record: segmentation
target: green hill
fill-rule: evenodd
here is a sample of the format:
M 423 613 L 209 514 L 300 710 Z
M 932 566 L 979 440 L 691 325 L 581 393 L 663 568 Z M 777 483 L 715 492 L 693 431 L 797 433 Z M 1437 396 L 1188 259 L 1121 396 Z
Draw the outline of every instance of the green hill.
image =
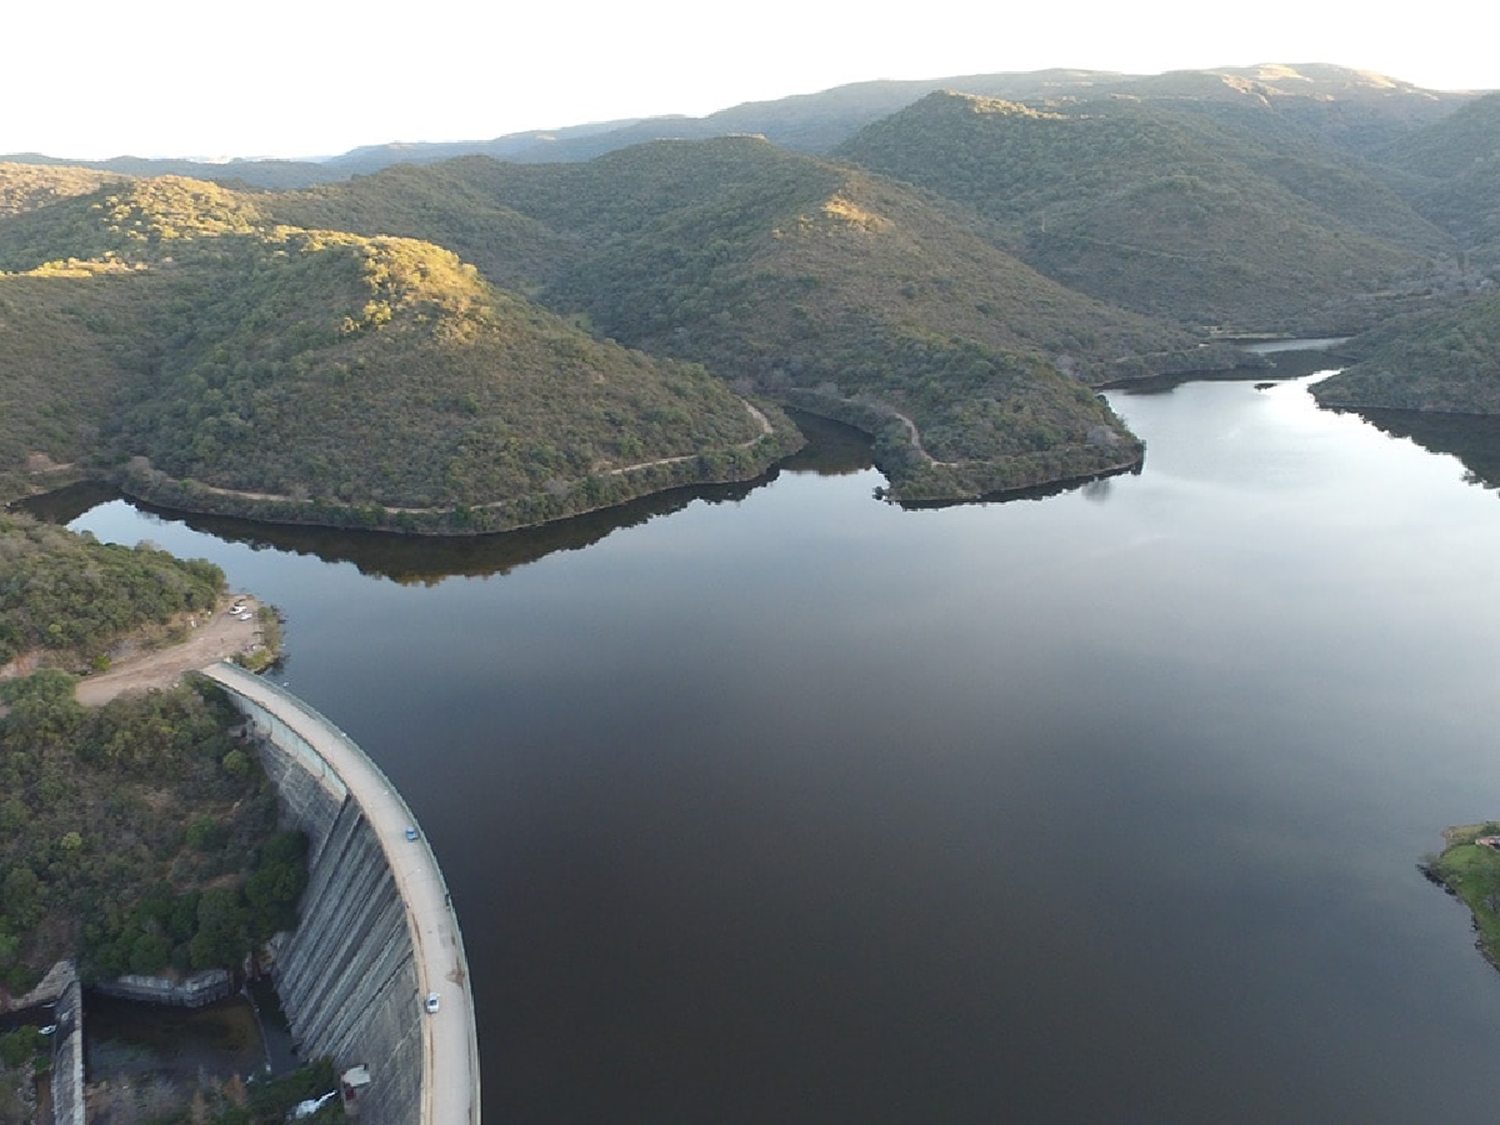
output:
M 1092 473 L 1132 460 L 1138 448 L 1086 385 L 1153 371 L 1225 364 L 1179 330 L 1101 305 L 1050 282 L 995 246 L 971 218 L 930 202 L 887 180 L 782 150 L 754 137 L 705 142 L 662 142 L 611 154 L 585 165 L 472 168 L 508 206 L 577 236 L 585 251 L 541 295 L 561 311 L 582 312 L 596 331 L 649 351 L 697 360 L 724 377 L 862 426 L 883 438 L 877 452 L 898 496 L 907 500 L 950 499 Z
M 1444 309 L 1400 319 L 1360 336 L 1343 347 L 1358 361 L 1341 373 L 1314 386 L 1313 393 L 1324 406 L 1359 409 L 1364 407 L 1459 413 L 1500 414 L 1500 294 L 1490 292 L 1456 309 Z
M 478 267 L 496 285 L 521 288 L 555 271 L 577 254 L 576 240 L 496 201 L 495 195 L 465 172 L 471 161 L 484 167 L 492 162 L 483 157 L 422 166 L 398 165 L 370 175 L 299 191 L 270 193 L 256 197 L 256 204 L 280 222 L 307 228 L 345 230 L 367 235 L 395 235 L 421 239 L 447 247 Z
M 180 615 L 213 610 L 225 582 L 218 567 L 201 560 L 183 561 L 144 545 L 132 548 L 98 542 L 21 516 L 0 513 L 0 673 L 20 657 L 77 671 L 89 670 L 121 638 L 170 624 Z
M 37 209 L 62 199 L 95 191 L 105 184 L 121 180 L 125 177 L 77 167 L 64 167 L 0 162 L 0 219 Z
M 344 178 L 348 172 L 330 163 L 268 159 L 241 159 L 219 162 L 122 156 L 99 161 L 65 159 L 34 153 L 0 154 L 0 162 L 89 171 L 100 174 L 108 180 L 178 176 L 219 183 L 232 188 L 292 189 Z
M 26 349 L 21 321 L 0 323 L 0 344 L 25 361 L 3 371 L 5 392 L 23 400 L 38 391 L 33 417 L 63 410 L 63 426 L 94 426 L 98 440 L 58 438 L 38 451 L 33 431 L 0 423 L 0 447 L 62 457 L 87 448 L 105 465 L 128 466 L 126 487 L 165 504 L 269 519 L 449 531 L 494 530 L 563 516 L 678 484 L 751 477 L 796 445 L 795 430 L 782 418 L 757 412 L 699 368 L 649 358 L 589 336 L 516 294 L 496 290 L 450 252 L 428 243 L 276 226 L 264 220 L 254 200 L 202 182 L 169 178 L 132 183 L 55 204 L 0 223 L 0 267 L 29 273 L 0 277 L 0 300 L 33 301 L 55 308 L 56 338 L 92 363 L 93 398 L 77 403 L 45 390 L 53 381 L 48 349 Z
M 529 292 L 561 313 L 584 318 L 595 332 L 656 354 L 698 361 L 729 381 L 860 425 L 887 438 L 880 461 L 905 499 L 955 498 L 1092 472 L 1132 460 L 1136 446 L 1082 386 L 1155 372 L 1226 366 L 1234 359 L 1176 328 L 1105 306 L 1052 283 L 998 248 L 975 218 L 876 177 L 741 137 L 705 142 L 665 142 L 623 150 L 583 164 L 506 165 L 481 157 L 385 172 L 309 192 L 259 197 L 258 205 L 284 219 L 348 222 L 364 234 L 394 231 L 442 241 L 508 281 L 530 261 Z M 470 210 L 503 217 L 504 229 L 519 236 L 504 254 L 485 238 L 488 225 L 461 222 Z M 1086 445 L 1101 425 L 1121 436 L 1122 446 Z
M 123 369 L 144 362 L 146 304 L 158 289 L 156 280 L 102 255 L 95 261 L 67 260 L 67 253 L 46 269 L 30 274 L 0 273 L 0 499 L 65 483 L 87 473 L 82 464 L 96 451 L 101 426 L 120 409 Z M 30 270 L 53 258 L 59 242 L 47 242 L 54 215 L 77 210 L 53 205 L 95 192 L 120 178 L 82 169 L 0 164 L 0 270 Z M 49 246 L 38 259 L 37 248 L 44 242 Z
M 1448 230 L 1462 251 L 1464 265 L 1470 270 L 1480 270 L 1492 277 L 1500 277 L 1500 155 L 1492 155 L 1475 163 L 1469 170 L 1448 180 L 1429 185 L 1413 193 L 1417 205 L 1434 222 Z
M 1470 269 L 1481 269 L 1493 276 L 1500 276 L 1500 94 L 1492 94 L 1473 101 L 1436 124 L 1404 136 L 1381 152 L 1382 159 L 1405 175 L 1404 188 L 1418 210 L 1449 233 L 1464 254 L 1464 262 Z
M 1120 101 L 1043 109 L 966 95 L 939 93 L 866 129 L 837 151 L 841 157 L 965 203 L 1000 224 L 1026 260 L 1046 275 L 1103 300 L 1182 322 L 1268 330 L 1309 328 L 1354 296 L 1378 288 L 1394 275 L 1421 267 L 1420 257 L 1371 235 L 1306 197 L 1242 159 L 1250 143 L 1140 104 Z M 1286 179 L 1315 180 L 1306 167 L 1284 166 L 1279 173 Z
M 226 733 L 238 718 L 232 708 L 185 687 L 122 699 L 92 712 L 75 701 L 73 677 L 58 669 L 105 668 L 116 644 L 169 639 L 195 615 L 214 612 L 225 583 L 219 568 L 202 560 L 181 561 L 153 547 L 106 544 L 18 515 L 0 513 L 0 999 L 27 991 L 53 962 L 80 956 L 86 977 L 236 965 L 252 943 L 295 921 L 295 902 L 306 876 L 299 849 L 274 861 L 275 793 L 253 761 Z
M 1045 105 L 939 92 L 863 130 L 832 164 L 749 136 L 642 144 L 580 163 L 503 164 L 482 156 L 408 167 L 292 191 L 241 191 L 174 177 L 48 190 L 17 183 L 0 242 L 0 350 L 16 359 L 0 380 L 0 460 L 11 476 L 94 459 L 158 503 L 256 518 L 428 531 L 497 529 L 573 514 L 681 483 L 747 478 L 797 441 L 784 419 L 746 409 L 751 392 L 857 424 L 871 433 L 896 497 L 915 502 L 964 498 L 1111 470 L 1137 461 L 1140 448 L 1090 388 L 1138 375 L 1226 368 L 1236 356 L 1210 343 L 1218 331 L 1355 331 L 1407 307 L 1460 297 L 1473 281 L 1446 260 L 1453 243 L 1394 190 L 1403 173 L 1383 172 L 1330 138 L 1414 129 L 1452 104 L 1397 83 L 1334 68 L 1264 67 L 1139 78 L 1078 72 L 989 77 L 992 89 L 1044 91 Z M 1348 102 L 1342 126 L 1314 105 Z
M 239 717 L 224 700 L 188 687 L 120 698 L 95 711 L 76 703 L 72 678 L 55 671 L 0 683 L 0 690 L 0 803 L 0 994 L 24 994 L 56 960 L 77 956 L 86 981 L 127 974 L 238 967 L 247 952 L 275 932 L 295 925 L 298 900 L 306 883 L 305 841 L 299 833 L 276 833 L 276 793 L 250 754 L 229 732 Z
M 1294 113 L 1278 112 L 1277 103 L 1260 100 L 1163 102 L 1151 102 L 1151 110 L 1191 130 L 1198 141 L 1219 155 L 1276 184 L 1320 212 L 1384 242 L 1424 255 L 1451 254 L 1454 248 L 1446 233 L 1422 216 L 1409 199 L 1409 182 L 1386 167 L 1341 148 L 1302 123 Z
M 1429 179 L 1450 179 L 1471 171 L 1478 165 L 1500 154 L 1500 93 L 1493 93 L 1469 102 L 1440 120 L 1404 134 L 1390 142 L 1377 153 L 1378 160 L 1414 176 Z
M 119 267 L 88 265 L 31 275 L 0 275 L 0 499 L 51 487 L 88 475 L 88 464 L 97 452 L 101 429 L 119 412 L 125 397 L 125 370 L 145 364 L 150 337 L 144 314 L 153 297 L 163 293 L 158 278 Z
M 1247 110 L 1278 121 L 1335 149 L 1372 158 L 1397 138 L 1441 120 L 1475 95 L 1467 93 L 1424 89 L 1397 78 L 1370 71 L 1322 63 L 1265 63 L 1242 67 L 1221 67 L 1124 78 L 1117 82 L 1099 84 L 1095 96 L 1137 98 L 1159 108 L 1177 108 L 1216 117 L 1226 113 L 1237 118 Z
M 1194 348 L 1194 339 L 1168 326 L 1100 305 L 1050 282 L 992 244 L 969 217 L 930 203 L 891 181 L 777 149 L 764 141 L 744 138 L 698 143 L 664 142 L 618 153 L 577 168 L 557 169 L 548 191 L 515 191 L 510 197 L 519 209 L 531 209 L 579 235 L 588 249 L 545 294 L 561 308 L 582 308 L 600 331 L 632 343 L 691 354 L 731 377 L 765 375 L 788 366 L 788 355 L 806 353 L 802 365 L 821 365 L 820 377 L 857 377 L 859 364 L 841 361 L 838 348 L 864 348 L 860 337 L 872 329 L 972 339 L 985 347 L 1054 356 L 1095 383 L 1133 373 L 1128 360 L 1172 348 Z

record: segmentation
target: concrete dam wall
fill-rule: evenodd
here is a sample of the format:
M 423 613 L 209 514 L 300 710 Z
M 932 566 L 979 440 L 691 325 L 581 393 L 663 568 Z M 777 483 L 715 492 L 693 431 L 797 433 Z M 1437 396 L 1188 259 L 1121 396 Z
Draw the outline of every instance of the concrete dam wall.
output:
M 281 795 L 286 819 L 308 835 L 310 882 L 302 903 L 300 926 L 276 947 L 275 981 L 295 1039 L 304 1057 L 331 1056 L 339 1073 L 357 1065 L 368 1068 L 370 1082 L 357 1092 L 357 1115 L 365 1125 L 480 1125 L 479 1073 L 473 1007 L 460 931 L 436 860 L 416 825 L 409 809 L 381 772 L 345 734 L 294 696 L 233 665 L 221 664 L 202 671 L 222 686 L 259 732 L 263 764 Z

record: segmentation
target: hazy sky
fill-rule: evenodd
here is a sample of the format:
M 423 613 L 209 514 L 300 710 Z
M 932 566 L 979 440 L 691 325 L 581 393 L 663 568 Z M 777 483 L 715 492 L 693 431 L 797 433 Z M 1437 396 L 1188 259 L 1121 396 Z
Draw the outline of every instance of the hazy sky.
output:
M 1399 19 L 1310 0 L 1267 0 L 1250 5 L 1181 0 L 1078 0 L 1065 4 L 932 0 L 883 5 L 772 0 L 737 6 L 682 0 L 546 2 L 423 0 L 388 8 L 366 0 L 266 0 L 240 5 L 160 0 L 138 4 L 70 0 L 5 5 L 7 107 L 0 119 L 0 153 L 32 151 L 83 159 L 128 154 L 148 156 L 321 155 L 386 141 L 480 139 L 535 128 L 667 113 L 700 115 L 748 100 L 770 99 L 867 79 L 937 77 L 1061 66 L 1139 72 L 1266 62 L 1328 62 L 1385 73 L 1426 87 L 1500 89 L 1500 9 L 1479 0 L 1429 0 Z

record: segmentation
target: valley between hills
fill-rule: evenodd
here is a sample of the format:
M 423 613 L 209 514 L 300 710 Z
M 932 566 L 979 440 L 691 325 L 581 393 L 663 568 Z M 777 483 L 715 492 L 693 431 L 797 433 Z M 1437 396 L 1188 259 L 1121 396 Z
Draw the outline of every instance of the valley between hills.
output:
M 1228 369 L 1251 361 L 1231 343 L 1246 336 L 1347 335 L 1353 367 L 1318 390 L 1327 405 L 1458 411 L 1496 410 L 1494 270 L 1500 267 L 1492 172 L 1500 158 L 1500 95 L 1440 94 L 1377 75 L 1319 64 L 1136 76 L 1065 70 L 925 83 L 874 83 L 712 115 L 600 126 L 541 140 L 364 151 L 318 165 L 120 161 L 81 167 L 33 156 L 0 165 L 0 483 L 9 497 L 90 476 L 167 507 L 263 520 L 435 534 L 477 534 L 548 522 L 682 485 L 752 479 L 799 446 L 782 406 L 821 413 L 869 432 L 893 501 L 946 504 L 1118 471 L 1140 464 L 1144 448 L 1094 392 L 1140 376 Z
M 754 480 L 803 443 L 787 409 L 823 415 L 868 433 L 891 500 L 912 506 L 964 502 L 1126 471 L 1140 465 L 1146 449 L 1098 392 L 1107 385 L 1267 363 L 1234 345 L 1250 337 L 1339 336 L 1351 366 L 1313 389 L 1327 407 L 1500 415 L 1500 94 L 1445 94 L 1366 72 L 1309 64 L 1133 76 L 1073 70 L 849 87 L 692 118 L 622 122 L 483 142 L 365 149 L 319 164 L 121 160 L 87 165 L 27 154 L 0 159 L 0 501 L 94 478 L 162 507 L 267 521 L 430 535 L 476 535 L 552 523 L 686 485 Z M 0 912 L 0 1000 L 23 993 L 55 958 L 78 955 L 88 976 L 226 964 L 293 917 L 302 863 L 297 841 L 274 834 L 275 803 L 214 694 L 190 687 L 83 708 L 71 673 L 105 670 L 126 644 L 173 640 L 224 599 L 223 572 L 149 547 L 113 547 L 12 513 L 0 513 L 0 824 L 9 829 Z

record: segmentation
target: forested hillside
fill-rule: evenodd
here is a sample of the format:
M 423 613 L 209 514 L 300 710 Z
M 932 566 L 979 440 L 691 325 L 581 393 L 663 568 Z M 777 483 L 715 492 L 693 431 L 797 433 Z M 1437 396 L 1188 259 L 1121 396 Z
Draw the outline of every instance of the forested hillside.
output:
M 1353 366 L 1314 387 L 1313 392 L 1323 405 L 1464 413 L 1500 414 L 1500 293 L 1491 291 L 1455 309 L 1443 309 L 1394 321 L 1359 337 L 1343 347 L 1357 360 Z
M 698 144 L 662 143 L 601 158 L 584 173 L 625 188 L 616 198 L 649 200 L 651 204 L 611 215 L 612 235 L 601 239 L 591 228 L 601 215 L 591 185 L 568 192 L 565 215 L 556 201 L 510 195 L 513 204 L 582 231 L 591 249 L 544 292 L 556 308 L 581 310 L 598 330 L 646 350 L 695 358 L 723 376 L 859 424 L 882 439 L 876 452 L 898 495 L 907 500 L 957 498 L 1099 471 L 1135 458 L 1139 447 L 1083 383 L 1133 374 L 1145 367 L 1198 362 L 1192 339 L 1092 303 L 1049 283 L 980 237 L 971 227 L 890 184 L 744 138 Z
M 261 188 L 288 190 L 347 177 L 347 173 L 329 162 L 268 159 L 233 160 L 224 164 L 187 159 L 120 157 L 94 161 L 76 160 L 34 153 L 0 154 L 0 162 L 87 172 L 99 175 L 103 181 L 166 176 L 178 176 L 216 182 L 231 188 Z
M 1379 150 L 1377 157 L 1383 163 L 1423 179 L 1449 179 L 1463 175 L 1485 161 L 1500 154 L 1500 93 L 1493 93 L 1469 102 L 1442 119 L 1423 128 L 1401 134 Z
M 372 175 L 298 191 L 266 194 L 256 202 L 279 222 L 307 228 L 344 230 L 369 235 L 395 235 L 421 239 L 451 249 L 478 268 L 495 285 L 523 290 L 563 269 L 582 250 L 579 239 L 503 204 L 471 171 L 472 166 L 488 167 L 492 162 L 479 157 L 422 166 L 398 165 Z
M 527 135 L 515 144 L 608 149 L 658 129 L 694 134 L 755 127 L 810 149 L 863 125 L 830 162 L 748 136 L 642 144 L 576 163 L 505 164 L 479 155 L 313 185 L 290 165 L 281 190 L 238 190 L 173 176 L 128 180 L 118 172 L 0 164 L 0 387 L 0 486 L 8 493 L 89 473 L 112 472 L 135 492 L 170 505 L 270 519 L 424 531 L 485 531 L 554 519 L 681 483 L 748 478 L 797 443 L 784 417 L 741 400 L 754 393 L 854 422 L 874 434 L 895 497 L 912 501 L 964 498 L 1129 465 L 1140 448 L 1087 387 L 1149 373 L 1223 368 L 1237 359 L 1213 341 L 1237 333 L 1355 332 L 1423 308 L 1459 309 L 1500 265 L 1489 163 L 1500 158 L 1491 98 L 1438 94 L 1378 75 L 1307 63 L 1137 76 L 1066 70 L 955 79 L 965 93 L 933 92 L 928 83 L 870 83 L 688 119 L 625 122 Z
M 276 226 L 252 200 L 207 183 L 166 178 L 128 183 L 18 214 L 0 225 L 1 305 L 52 320 L 52 346 L 37 346 L 25 318 L 0 320 L 0 346 L 16 358 L 4 373 L 4 395 L 39 426 L 0 425 L 13 476 L 20 458 L 42 454 L 58 462 L 87 455 L 98 465 L 128 468 L 126 485 L 141 494 L 181 506 L 289 520 L 433 530 L 491 530 L 563 516 L 676 484 L 752 476 L 796 445 L 795 431 L 772 410 L 756 411 L 699 368 L 652 359 L 587 335 L 515 293 L 497 290 L 449 251 L 428 243 Z M 83 370 L 54 371 L 58 356 L 72 352 Z
M 1393 233 L 1427 227 L 1398 197 L 1330 162 L 1307 165 L 1284 155 L 1273 161 L 1263 146 L 1201 118 L 1193 122 L 1134 102 L 1093 102 L 1043 109 L 969 95 L 938 93 L 862 131 L 837 151 L 841 157 L 963 202 L 996 221 L 1029 263 L 1050 277 L 1103 300 L 1180 322 L 1267 331 L 1340 328 L 1338 308 L 1422 266 L 1418 252 L 1367 232 L 1367 226 Z M 1354 222 L 1329 209 L 1340 189 L 1349 195 Z M 1428 227 L 1427 248 L 1438 249 L 1443 236 Z
M 270 197 L 261 204 L 285 219 L 337 214 L 346 198 L 366 234 L 382 229 L 452 241 L 458 251 L 494 274 L 512 270 L 530 252 L 521 244 L 506 258 L 449 220 L 455 199 L 481 197 L 490 210 L 522 218 L 556 250 L 533 255 L 542 265 L 528 278 L 539 300 L 566 314 L 583 316 L 595 332 L 656 354 L 693 359 L 736 385 L 856 422 L 882 437 L 881 463 L 904 500 L 954 498 L 1096 471 L 1133 459 L 1135 443 L 1082 385 L 1159 371 L 1222 366 L 1234 360 L 1179 329 L 1108 307 L 1050 282 L 995 245 L 978 221 L 882 179 L 742 137 L 705 142 L 664 142 L 613 153 L 585 164 L 520 166 L 473 158 L 425 168 L 392 170 L 312 192 Z
M 1400 136 L 1436 123 L 1473 98 L 1468 92 L 1426 90 L 1399 78 L 1375 72 L 1324 63 L 1266 63 L 1243 67 L 1223 67 L 1126 77 L 1096 85 L 1095 98 L 1129 97 L 1159 106 L 1217 116 L 1228 111 L 1241 121 L 1246 111 L 1278 120 L 1305 136 L 1317 138 L 1338 150 L 1370 157 Z
M 219 568 L 202 560 L 183 561 L 153 547 L 104 544 L 16 514 L 0 513 L 0 670 L 26 654 L 79 671 L 107 664 L 109 649 L 123 637 L 165 627 L 187 614 L 212 612 L 224 588 L 224 578 Z
M 42 207 L 61 199 L 97 190 L 106 183 L 118 181 L 125 177 L 77 167 L 34 165 L 22 163 L 0 163 L 0 219 Z
M 1402 173 L 1405 190 L 1420 210 L 1451 235 L 1466 268 L 1493 277 L 1500 276 L 1500 94 L 1492 94 L 1472 102 L 1431 127 L 1405 135 L 1382 151 L 1380 158 Z
M 77 955 L 86 979 L 169 970 L 237 968 L 252 945 L 295 925 L 297 903 L 306 882 L 305 843 L 298 834 L 276 834 L 276 794 L 248 749 L 227 733 L 239 719 L 233 708 L 210 690 L 188 687 L 123 698 L 91 712 L 74 701 L 72 678 L 56 671 L 0 684 L 0 801 L 0 993 L 22 994 L 56 960 Z

